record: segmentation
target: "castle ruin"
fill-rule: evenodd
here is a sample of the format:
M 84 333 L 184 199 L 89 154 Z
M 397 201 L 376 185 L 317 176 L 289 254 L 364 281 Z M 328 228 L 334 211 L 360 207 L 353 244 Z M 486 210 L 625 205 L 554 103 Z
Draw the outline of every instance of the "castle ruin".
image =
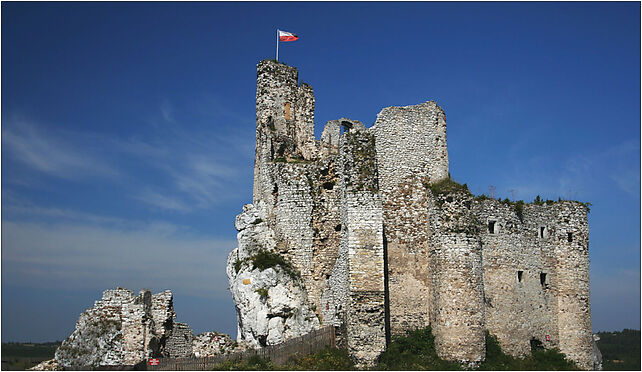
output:
M 526 204 L 473 196 L 465 187 L 442 187 L 450 185 L 445 113 L 433 100 L 413 106 L 384 108 L 370 129 L 357 120 L 343 119 L 328 121 L 319 140 L 314 137 L 314 95 L 311 85 L 299 84 L 297 68 L 264 59 L 257 68 L 256 121 L 256 148 L 252 205 L 246 206 L 237 219 L 240 239 L 253 239 L 253 245 L 281 255 L 298 271 L 308 306 L 323 325 L 334 325 L 340 342 L 360 366 L 372 365 L 392 335 L 431 325 L 439 357 L 475 365 L 485 357 L 485 331 L 497 336 L 504 351 L 517 357 L 530 353 L 532 341 L 540 343 L 546 348 L 558 348 L 582 369 L 596 369 L 590 310 L 587 206 L 573 201 L 542 202 Z M 278 329 L 287 328 L 291 313 L 271 315 L 260 311 L 250 318 L 238 305 L 240 287 L 254 288 L 249 276 L 261 270 L 249 267 L 243 272 L 238 249 L 228 258 L 228 275 L 237 307 L 240 339 L 248 338 L 247 323 L 264 321 L 265 333 L 254 338 L 262 346 L 280 338 L 267 330 L 273 322 Z M 246 292 L 269 304 L 270 288 L 258 287 Z M 242 222 L 252 210 L 252 221 Z

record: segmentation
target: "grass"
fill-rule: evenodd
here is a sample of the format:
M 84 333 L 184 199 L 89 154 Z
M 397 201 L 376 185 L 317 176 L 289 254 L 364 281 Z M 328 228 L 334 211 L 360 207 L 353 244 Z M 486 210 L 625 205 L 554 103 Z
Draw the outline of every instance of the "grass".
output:
M 344 349 L 332 348 L 328 347 L 323 350 L 313 354 L 290 360 L 283 367 L 288 370 L 354 370 L 356 369 L 346 350 Z
M 275 370 L 275 366 L 268 360 L 255 355 L 256 356 L 251 356 L 248 360 L 238 361 L 237 360 L 231 361 L 225 361 L 215 366 L 212 370 L 235 370 L 252 371 Z
M 318 352 L 297 358 L 292 358 L 283 365 L 276 365 L 269 360 L 254 355 L 245 361 L 225 361 L 215 367 L 214 370 L 246 370 L 250 371 L 265 370 L 354 370 L 355 368 L 346 350 L 328 347 Z

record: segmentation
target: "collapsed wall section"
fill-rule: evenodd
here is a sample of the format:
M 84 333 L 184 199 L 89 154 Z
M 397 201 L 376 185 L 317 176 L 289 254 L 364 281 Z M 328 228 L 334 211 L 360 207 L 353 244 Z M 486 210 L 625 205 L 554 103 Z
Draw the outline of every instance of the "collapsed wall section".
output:
M 429 266 L 428 248 L 430 232 L 429 223 L 429 201 L 424 184 L 448 177 L 448 155 L 446 145 L 446 125 L 444 112 L 434 101 L 413 106 L 384 108 L 378 115 L 373 129 L 376 137 L 376 149 L 378 178 L 382 201 L 387 251 L 390 312 L 390 326 L 392 334 L 402 334 L 407 330 L 421 328 L 429 325 L 432 287 Z

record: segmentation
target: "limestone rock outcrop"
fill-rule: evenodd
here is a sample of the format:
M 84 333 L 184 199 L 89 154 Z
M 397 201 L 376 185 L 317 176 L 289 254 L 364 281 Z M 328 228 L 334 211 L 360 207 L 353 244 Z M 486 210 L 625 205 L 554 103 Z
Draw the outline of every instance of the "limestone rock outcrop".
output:
M 95 302 L 94 306 L 81 314 L 72 333 L 56 351 L 55 358 L 58 365 L 64 368 L 86 368 L 102 366 L 134 365 L 151 356 L 159 356 L 163 354 L 166 341 L 171 332 L 175 315 L 173 307 L 173 297 L 170 290 L 154 295 L 150 291 L 142 290 L 137 296 L 132 291 L 122 288 L 104 291 L 101 300 Z
M 245 341 L 251 346 L 258 347 L 278 344 L 287 339 L 300 336 L 320 327 L 320 322 L 308 303 L 306 291 L 298 272 L 276 252 L 274 233 L 266 223 L 267 215 L 261 203 L 256 206 L 250 204 L 243 207 L 243 211 L 236 219 L 235 226 L 239 232 L 237 236 L 239 246 L 229 254 L 226 268 L 232 294 L 236 308 L 239 326 L 238 339 Z
M 237 352 L 245 351 L 250 347 L 243 341 L 239 342 L 233 340 L 229 335 L 216 332 L 205 332 L 195 336 L 192 342 L 193 356 L 196 357 L 209 357 Z
M 50 359 L 52 360 L 47 360 L 40 363 L 33 367 L 28 369 L 28 370 L 39 371 L 59 371 L 63 370 L 58 364 L 55 359 Z

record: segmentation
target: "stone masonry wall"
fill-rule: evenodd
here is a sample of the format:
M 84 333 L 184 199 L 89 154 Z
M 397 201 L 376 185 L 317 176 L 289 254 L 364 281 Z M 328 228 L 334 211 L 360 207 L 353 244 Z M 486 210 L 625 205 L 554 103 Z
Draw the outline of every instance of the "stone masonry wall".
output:
M 81 314 L 78 320 L 74 331 L 55 352 L 56 363 L 65 368 L 85 368 L 103 366 L 134 365 L 151 356 L 163 356 L 167 336 L 171 331 L 175 314 L 172 303 L 172 294 L 169 290 L 152 296 L 148 290 L 142 290 L 138 296 L 131 291 L 123 288 L 116 289 L 104 291 L 101 300 L 95 302 L 94 306 Z
M 549 233 L 553 227 L 549 208 L 544 206 L 526 206 L 520 220 L 514 204 L 508 204 L 493 200 L 475 202 L 476 213 L 483 226 L 480 234 L 483 246 L 484 280 L 487 328 L 489 332 L 496 335 L 505 352 L 517 356 L 530 355 L 530 340 L 534 338 L 547 347 L 558 347 L 556 316 L 557 304 L 555 300 L 553 288 L 557 286 L 557 274 L 554 266 L 555 258 Z M 540 229 L 544 228 L 542 238 Z
M 187 324 L 176 322 L 168 339 L 166 345 L 167 356 L 171 358 L 176 358 L 191 357 L 193 352 L 192 349 L 192 344 L 194 340 L 194 335 L 192 330 Z
M 390 306 L 390 326 L 393 334 L 403 334 L 406 330 L 422 328 L 428 325 L 431 306 L 431 276 L 428 263 L 429 207 L 424 183 L 439 180 L 448 176 L 448 157 L 446 145 L 446 127 L 444 111 L 433 101 L 413 106 L 384 108 L 378 115 L 373 129 L 376 136 L 376 147 L 379 181 L 383 206 L 385 232 L 387 247 L 389 296 Z
M 342 246 L 347 247 L 348 275 L 348 294 L 346 316 L 347 346 L 357 366 L 373 366 L 378 355 L 385 349 L 386 342 L 385 319 L 385 298 L 383 242 L 383 215 L 376 174 L 376 164 L 374 135 L 367 130 L 355 128 L 341 138 L 340 157 L 343 190 L 342 211 Z
M 586 207 L 578 203 L 570 202 L 565 202 L 556 205 L 556 229 L 552 231 L 551 236 L 555 245 L 556 267 L 558 284 L 555 289 L 558 302 L 557 315 L 560 342 L 559 346 L 561 351 L 577 363 L 580 368 L 587 369 L 593 369 L 593 341 L 591 331 L 590 293 L 588 243 L 589 233 Z
M 484 294 L 482 276 L 482 255 L 479 235 L 479 223 L 470 208 L 472 196 L 464 193 L 453 193 L 446 195 L 434 195 L 431 205 L 431 224 L 435 233 L 431 236 L 430 251 L 431 272 L 433 280 L 433 307 L 431 313 L 432 328 L 435 338 L 435 348 L 440 358 L 476 364 L 485 358 L 485 333 Z

